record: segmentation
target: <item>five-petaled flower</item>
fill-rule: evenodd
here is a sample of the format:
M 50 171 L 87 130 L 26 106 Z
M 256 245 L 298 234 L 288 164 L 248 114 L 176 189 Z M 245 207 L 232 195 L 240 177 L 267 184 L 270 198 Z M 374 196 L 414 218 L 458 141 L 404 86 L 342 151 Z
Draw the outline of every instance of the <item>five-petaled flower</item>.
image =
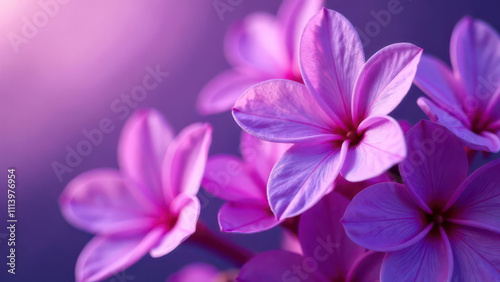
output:
M 243 266 L 238 277 L 237 281 L 319 281 L 377 281 L 379 276 L 381 262 L 384 254 L 371 251 L 357 245 L 348 238 L 343 229 L 340 220 L 350 200 L 334 191 L 327 195 L 311 209 L 302 214 L 299 224 L 298 234 L 303 253 L 303 255 L 283 250 L 265 252 L 256 256 Z
M 494 29 L 482 21 L 466 17 L 458 23 L 453 31 L 450 44 L 450 53 L 452 70 L 440 60 L 428 55 L 422 57 L 414 83 L 431 99 L 419 98 L 418 104 L 431 120 L 438 122 L 448 128 L 467 146 L 472 149 L 493 152 L 500 152 L 500 37 Z
M 79 175 L 68 184 L 60 198 L 62 212 L 66 219 L 75 226 L 97 235 L 85 246 L 78 259 L 75 272 L 77 281 L 94 281 L 103 279 L 128 267 L 149 252 L 152 257 L 160 257 L 170 252 L 195 232 L 200 210 L 199 201 L 196 197 L 202 178 L 211 141 L 211 127 L 207 124 L 193 124 L 185 128 L 175 137 L 170 127 L 155 110 L 138 110 L 127 122 L 121 134 L 118 150 L 120 171 L 113 169 L 97 169 Z
M 289 144 L 265 142 L 243 132 L 240 146 L 243 159 L 227 155 L 219 155 L 209 158 L 202 183 L 203 187 L 214 195 L 229 202 L 221 207 L 218 214 L 220 229 L 225 232 L 252 233 L 264 231 L 278 225 L 281 221 L 277 220 L 271 211 L 266 194 L 267 183 L 272 169 L 278 159 L 290 146 Z
M 234 24 L 227 34 L 225 41 L 225 49 L 226 57 L 234 68 L 218 75 L 207 84 L 199 95 L 197 103 L 198 111 L 203 114 L 212 114 L 229 111 L 240 95 L 253 85 L 270 79 L 279 78 L 301 81 L 298 58 L 299 39 L 308 20 L 323 6 L 324 0 L 284 0 L 276 16 L 261 12 L 252 14 L 239 23 Z
M 409 43 L 393 44 L 380 50 L 366 62 L 361 42 L 354 28 L 348 20 L 335 11 L 323 9 L 308 22 L 302 36 L 300 46 L 300 66 L 305 85 L 289 80 L 270 80 L 254 86 L 238 99 L 233 109 L 233 115 L 237 123 L 247 132 L 263 140 L 274 142 L 295 143 L 278 161 L 271 174 L 268 186 L 268 198 L 274 214 L 280 219 L 298 215 L 317 203 L 328 191 L 339 173 L 348 181 L 362 181 L 379 175 L 406 157 L 406 149 L 403 132 L 397 122 L 387 115 L 399 104 L 411 86 L 423 50 Z
M 400 164 L 400 170 L 405 184 L 389 183 L 381 183 L 367 188 L 356 195 L 347 208 L 342 221 L 348 235 L 353 241 L 361 246 L 372 250 L 386 252 L 381 271 L 381 279 L 387 281 L 500 281 L 500 160 L 493 161 L 483 166 L 467 177 L 468 171 L 468 163 L 465 151 L 459 140 L 446 127 L 427 121 L 422 121 L 407 133 L 408 158 Z

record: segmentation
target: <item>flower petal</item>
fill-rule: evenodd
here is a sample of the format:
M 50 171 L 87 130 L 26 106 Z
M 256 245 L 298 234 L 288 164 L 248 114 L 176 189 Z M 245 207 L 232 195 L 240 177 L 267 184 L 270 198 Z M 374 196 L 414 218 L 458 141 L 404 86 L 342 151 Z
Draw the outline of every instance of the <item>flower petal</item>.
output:
M 245 264 L 242 268 L 236 280 L 243 282 L 266 281 L 301 281 L 303 280 L 313 282 L 326 282 L 329 280 L 317 271 L 306 271 L 312 269 L 310 268 L 305 269 L 304 264 L 305 259 L 301 255 L 286 251 L 277 250 L 275 251 L 268 251 L 257 255 Z M 294 271 L 298 269 L 300 272 Z
M 380 281 L 380 274 L 382 262 L 386 253 L 368 251 L 362 256 L 353 264 L 349 273 L 345 281 L 364 281 L 368 282 L 375 281 Z
M 163 256 L 169 253 L 177 247 L 196 231 L 196 227 L 200 212 L 200 204 L 198 198 L 192 195 L 182 194 L 175 198 L 171 203 L 170 209 L 171 215 L 176 216 L 177 220 L 173 227 L 165 232 L 156 245 L 151 248 L 150 255 L 155 258 Z
M 423 120 L 413 127 L 408 133 L 406 137 L 408 149 L 408 158 L 403 161 L 400 165 L 400 169 L 403 180 L 410 192 L 422 200 L 421 206 L 429 212 L 428 208 L 433 210 L 442 209 L 461 183 L 466 179 L 468 171 L 468 164 L 466 154 L 464 148 L 451 132 L 440 125 L 427 121 Z
M 235 23 L 227 33 L 225 40 L 225 50 L 227 58 L 233 66 L 249 68 L 262 74 L 270 75 L 275 78 L 284 78 L 289 65 L 289 60 L 284 42 L 284 35 L 281 29 L 280 22 L 272 15 L 265 13 L 253 13 L 240 22 Z
M 241 138 L 240 150 L 245 163 L 252 167 L 260 177 L 262 183 L 266 185 L 272 169 L 277 161 L 291 146 L 291 144 L 283 143 L 276 143 L 263 141 L 243 131 Z
M 366 63 L 363 67 L 357 78 L 354 90 L 352 108 L 352 112 L 353 120 L 359 122 L 369 116 L 386 115 L 396 108 L 407 93 L 410 88 L 416 73 L 418 64 L 422 53 L 422 49 L 412 44 L 406 43 L 397 43 L 385 47 L 373 55 Z
M 380 116 L 376 117 L 370 117 L 362 122 L 357 130 L 363 134 L 363 139 L 356 145 L 351 145 L 347 153 L 346 159 L 341 171 L 342 176 L 347 180 L 352 182 L 363 181 L 380 175 L 393 166 L 403 160 L 406 156 L 406 148 L 404 135 L 402 130 L 397 121 L 387 116 Z
M 320 9 L 324 4 L 325 0 L 310 0 L 306 1 L 300 0 L 284 0 L 282 3 L 278 12 L 278 18 L 281 23 L 286 36 L 286 44 L 288 52 L 290 56 L 290 61 L 293 62 L 294 74 L 300 75 L 298 59 L 300 38 L 307 23 Z
M 500 277 L 500 243 L 500 234 L 494 233 L 484 230 L 467 227 L 456 227 L 448 232 L 454 257 L 453 258 L 454 264 L 453 281 L 498 281 Z
M 255 76 L 241 70 L 228 70 L 218 75 L 206 84 L 199 94 L 196 104 L 198 112 L 205 115 L 215 114 L 231 110 L 238 98 L 253 85 L 268 79 L 270 77 L 262 76 Z
M 500 233 L 500 160 L 495 160 L 483 166 L 470 175 L 457 191 L 456 196 L 451 199 L 447 206 L 453 204 L 449 212 L 452 217 L 452 221 L 456 223 L 460 223 L 477 227 Z M 457 199 L 455 203 L 453 199 Z
M 393 251 L 402 249 L 412 245 L 421 240 L 429 231 L 432 225 L 426 226 L 425 215 L 417 205 L 405 186 L 397 183 L 380 183 L 367 188 L 356 195 L 348 206 L 342 220 L 343 225 L 349 238 L 359 245 L 368 249 L 379 251 Z
M 456 26 L 453 31 L 450 44 L 450 52 L 451 62 L 456 76 L 460 78 L 468 96 L 467 98 L 473 100 L 477 105 L 480 112 L 484 110 L 495 91 L 488 91 L 485 94 L 484 87 L 490 86 L 484 84 L 492 78 L 497 78 L 500 74 L 500 38 L 497 32 L 485 22 L 468 17 L 464 17 Z
M 264 231 L 272 228 L 276 226 L 280 223 L 271 212 L 269 206 L 252 204 L 238 203 L 233 203 L 229 202 L 222 206 L 218 214 L 218 219 L 221 230 L 225 232 L 234 233 L 255 233 Z
M 348 145 L 348 142 L 344 142 L 341 148 L 335 148 L 329 143 L 311 146 L 298 144 L 291 147 L 278 161 L 272 171 L 270 179 L 267 186 L 268 197 L 273 213 L 280 219 L 292 217 L 300 214 L 314 205 L 329 191 L 344 161 Z
M 432 121 L 437 122 L 445 126 L 451 131 L 468 147 L 475 150 L 494 152 L 498 152 L 500 149 L 500 138 L 494 134 L 483 131 L 480 136 L 469 129 L 469 128 L 451 114 L 426 98 L 421 97 L 416 101 L 420 107 Z
M 174 136 L 173 131 L 170 126 L 163 118 L 161 114 L 154 110 L 137 110 L 127 121 L 122 131 L 118 147 L 118 159 L 121 170 L 141 191 L 145 195 L 149 198 L 152 203 L 157 203 L 163 199 L 163 195 L 161 183 L 161 165 L 164 159 L 168 147 Z
M 346 277 L 352 264 L 361 256 L 365 253 L 365 248 L 361 247 L 357 245 L 349 239 L 344 230 L 340 221 L 349 202 L 348 199 L 336 192 L 332 192 L 326 196 L 310 209 L 302 214 L 299 225 L 299 239 L 301 243 L 303 252 L 305 257 L 312 257 L 317 259 L 318 267 L 319 271 L 334 281 L 334 280 L 342 277 Z
M 154 229 L 145 235 L 141 233 L 129 236 L 116 235 L 110 236 L 96 236 L 85 246 L 78 258 L 76 265 L 75 273 L 77 281 L 99 281 L 127 268 L 142 258 L 157 241 L 163 233 L 164 229 L 160 227 Z
M 267 202 L 266 195 L 266 183 L 255 180 L 256 176 L 252 175 L 248 169 L 239 158 L 232 156 L 220 155 L 209 158 L 202 182 L 203 187 L 212 194 L 217 197 L 227 201 L 242 202 L 248 201 L 260 203 L 261 202 Z
M 453 256 L 449 241 L 443 229 L 440 227 L 441 231 L 437 234 L 428 235 L 419 242 L 408 248 L 387 254 L 382 265 L 381 274 L 381 280 L 386 281 L 451 281 L 453 269 Z M 469 280 L 459 280 L 462 281 L 471 281 Z
M 311 19 L 304 30 L 300 45 L 300 64 L 304 81 L 312 95 L 331 118 L 340 124 L 351 120 L 351 101 L 355 80 L 365 61 L 362 44 L 354 27 L 344 16 L 337 12 L 323 8 L 318 14 Z
M 432 56 L 424 54 L 421 58 L 415 78 L 414 83 L 429 97 L 436 103 L 443 107 L 448 112 L 452 114 L 465 124 L 469 122 L 467 117 L 463 111 L 464 110 L 462 104 L 464 97 L 461 97 L 460 92 L 460 84 L 449 67 L 445 65 L 442 61 Z
M 208 151 L 211 143 L 212 128 L 209 124 L 195 123 L 182 130 L 169 147 L 163 165 L 163 184 L 165 196 L 167 202 L 182 193 L 192 195 L 196 195 L 198 191 L 204 173 L 208 155 Z
M 192 263 L 184 267 L 179 271 L 168 277 L 167 282 L 182 282 L 201 281 L 212 282 L 216 281 L 220 278 L 220 274 L 217 268 L 211 265 L 203 263 Z
M 296 82 L 285 80 L 270 80 L 254 86 L 245 93 L 236 103 L 233 109 L 233 116 L 242 129 L 251 134 L 263 140 L 275 142 L 288 143 L 295 143 L 315 141 L 336 138 L 331 132 L 334 126 L 328 116 L 323 112 L 318 104 L 311 96 L 306 87 L 302 84 Z
M 154 210 L 148 209 L 148 202 L 140 203 L 141 195 L 132 193 L 130 189 L 117 171 L 109 169 L 99 169 L 90 171 L 79 175 L 72 180 L 66 187 L 59 199 L 62 212 L 67 221 L 77 227 L 92 233 L 104 234 L 126 232 L 138 232 L 150 228 L 154 222 L 153 216 Z

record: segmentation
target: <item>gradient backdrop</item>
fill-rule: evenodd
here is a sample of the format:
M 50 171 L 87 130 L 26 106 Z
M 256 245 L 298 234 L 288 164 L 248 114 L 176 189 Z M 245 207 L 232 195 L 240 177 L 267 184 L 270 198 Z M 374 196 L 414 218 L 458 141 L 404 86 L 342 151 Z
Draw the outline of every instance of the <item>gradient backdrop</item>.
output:
M 116 148 L 126 111 L 117 114 L 111 107 L 125 105 L 120 101 L 122 93 L 129 94 L 133 87 L 141 84 L 149 66 L 170 74 L 139 103 L 137 107 L 154 107 L 164 114 L 177 131 L 195 121 L 209 121 L 214 127 L 214 138 L 210 154 L 224 153 L 237 154 L 240 131 L 229 113 L 206 117 L 198 115 L 194 106 L 199 90 L 214 76 L 229 67 L 223 52 L 223 38 L 230 25 L 256 10 L 276 13 L 280 0 L 245 0 L 220 17 L 213 5 L 214 0 L 187 0 L 179 1 L 157 0 L 61 0 L 62 5 L 52 1 L 44 7 L 36 1 L 8 1 L 0 2 L 0 146 L 0 180 L 4 192 L 0 194 L 0 281 L 74 281 L 74 267 L 78 254 L 92 236 L 72 227 L 61 217 L 57 200 L 65 185 L 79 173 L 98 167 L 117 167 Z M 448 63 L 449 39 L 455 23 L 466 14 L 484 20 L 500 31 L 499 3 L 493 0 L 475 1 L 445 1 L 399 0 L 402 11 L 384 22 L 377 22 L 375 14 L 381 10 L 387 10 L 388 0 L 334 0 L 327 2 L 327 7 L 341 12 L 360 30 L 367 34 L 363 39 L 367 57 L 389 43 L 408 41 L 424 48 L 424 52 L 434 54 Z M 191 261 L 209 262 L 223 269 L 232 268 L 231 264 L 210 253 L 192 246 L 184 245 L 161 259 L 145 258 L 119 276 L 113 277 L 107 281 L 165 281 L 166 277 Z M 109 118 L 115 127 L 75 168 L 58 179 L 52 167 L 53 162 L 65 163 L 68 148 L 76 149 L 77 144 L 85 138 L 81 131 L 95 129 L 103 118 Z M 17 263 L 15 276 L 8 274 L 6 263 L 7 168 L 16 167 L 17 193 Z M 276 229 L 256 235 L 226 235 L 229 239 L 259 251 L 278 248 L 282 230 Z M 416 104 L 416 98 L 424 94 L 413 86 L 408 95 L 392 115 L 414 123 L 425 117 Z M 213 230 L 217 231 L 216 213 L 222 202 L 211 198 L 200 216 Z M 478 155 L 473 165 L 473 170 L 485 162 L 483 157 Z M 40 27 L 29 25 L 35 21 Z

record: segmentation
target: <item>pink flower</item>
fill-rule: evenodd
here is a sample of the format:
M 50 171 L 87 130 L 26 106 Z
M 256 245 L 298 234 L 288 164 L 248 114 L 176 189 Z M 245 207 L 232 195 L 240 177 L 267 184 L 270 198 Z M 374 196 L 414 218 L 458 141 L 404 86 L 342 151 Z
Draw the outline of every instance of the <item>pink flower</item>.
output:
M 365 62 L 361 41 L 351 23 L 337 12 L 323 9 L 306 24 L 300 47 L 300 63 L 305 85 L 287 80 L 270 80 L 252 87 L 237 101 L 233 109 L 233 114 L 236 121 L 245 131 L 263 140 L 274 142 L 295 143 L 280 159 L 272 171 L 268 186 L 268 196 L 272 210 L 280 219 L 298 215 L 316 203 L 327 193 L 339 173 L 350 182 L 362 181 L 377 176 L 406 157 L 406 151 L 403 132 L 397 122 L 387 115 L 399 104 L 406 94 L 412 83 L 422 51 L 423 50 L 409 43 L 393 44 L 382 49 Z
M 174 249 L 194 232 L 199 215 L 200 205 L 196 197 L 204 170 L 211 139 L 211 127 L 207 124 L 194 124 L 187 127 L 175 138 L 170 126 L 165 122 L 160 114 L 152 110 L 139 110 L 130 117 L 121 134 L 118 151 L 120 171 L 113 169 L 97 169 L 79 175 L 68 184 L 60 198 L 61 209 L 64 216 L 69 222 L 78 228 L 96 234 L 81 252 L 76 265 L 76 281 L 93 281 L 103 279 L 132 265 L 148 252 L 154 257 L 163 256 Z
M 332 192 L 324 197 L 318 204 L 303 214 L 300 221 L 298 234 L 303 251 L 303 255 L 283 250 L 265 252 L 257 255 L 242 267 L 237 280 L 244 282 L 269 281 L 372 281 L 378 280 L 383 253 L 368 252 L 363 248 L 357 245 L 348 238 L 343 229 L 340 220 L 349 202 L 346 198 L 336 192 Z
M 266 142 L 244 133 L 241 142 L 241 150 L 243 159 L 227 155 L 212 156 L 208 161 L 202 184 L 204 188 L 214 195 L 227 201 L 221 208 L 218 215 L 219 224 L 223 232 L 254 233 L 270 229 L 280 223 L 271 211 L 267 198 L 266 191 L 267 183 L 271 170 L 278 159 L 291 145 Z
M 381 280 L 389 281 L 500 281 L 500 160 L 493 161 L 477 170 L 468 177 L 468 162 L 463 146 L 455 136 L 446 128 L 428 121 L 422 121 L 407 133 L 408 158 L 400 164 L 400 169 L 405 185 L 394 183 L 382 183 L 369 187 L 358 194 L 348 206 L 342 221 L 348 235 L 358 245 L 372 250 L 387 252 L 382 265 Z
M 230 110 L 239 96 L 245 92 L 250 86 L 269 79 L 278 78 L 284 78 L 298 81 L 302 81 L 298 64 L 298 43 L 304 27 L 309 19 L 323 6 L 324 0 L 284 0 L 276 16 L 261 12 L 252 14 L 239 23 L 233 25 L 226 36 L 225 45 L 225 52 L 228 60 L 234 68 L 218 75 L 207 84 L 201 92 L 198 98 L 197 105 L 198 111 L 203 114 L 213 114 Z
M 466 17 L 458 23 L 453 31 L 450 44 L 450 53 L 452 70 L 440 60 L 432 56 L 424 55 L 421 60 L 415 80 L 415 84 L 431 99 L 421 98 L 416 102 L 432 121 L 436 121 L 445 126 L 455 134 L 466 146 L 475 150 L 494 152 L 500 152 L 500 37 L 494 29 L 482 21 Z

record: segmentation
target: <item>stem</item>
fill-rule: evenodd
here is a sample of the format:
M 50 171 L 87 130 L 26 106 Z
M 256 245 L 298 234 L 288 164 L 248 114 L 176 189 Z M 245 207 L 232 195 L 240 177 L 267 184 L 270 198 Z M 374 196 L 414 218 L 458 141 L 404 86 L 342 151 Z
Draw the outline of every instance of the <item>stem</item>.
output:
M 202 223 L 198 222 L 196 231 L 188 240 L 193 243 L 201 246 L 216 252 L 232 261 L 239 267 L 240 267 L 253 257 L 253 253 L 252 252 L 242 247 L 220 237 L 215 234 L 210 230 Z
M 465 147 L 467 148 L 465 148 L 468 160 L 469 165 L 472 164 L 473 161 L 475 156 L 476 156 L 477 152 L 478 151 Z
M 296 216 L 296 217 L 286 219 L 286 220 L 281 223 L 281 226 L 289 231 L 296 236 L 298 236 L 298 228 L 300 216 Z

